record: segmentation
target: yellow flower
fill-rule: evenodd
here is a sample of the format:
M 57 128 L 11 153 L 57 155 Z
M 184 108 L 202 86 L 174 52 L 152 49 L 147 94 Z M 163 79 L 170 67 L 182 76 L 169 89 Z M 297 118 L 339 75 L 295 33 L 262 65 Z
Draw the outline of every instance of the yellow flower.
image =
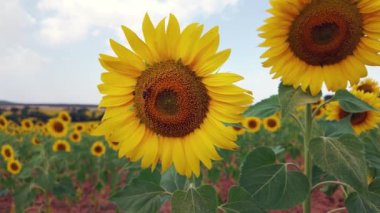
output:
M 263 123 L 264 128 L 269 132 L 275 132 L 279 129 L 281 128 L 281 122 L 279 117 L 277 116 L 269 116 L 271 117 L 264 118 Z
M 3 144 L 5 145 L 2 145 L 1 150 L 1 154 L 6 162 L 7 161 L 8 161 L 14 158 L 14 150 L 12 146 L 7 144 Z
M 242 123 L 244 127 L 245 127 L 247 131 L 251 133 L 255 133 L 259 131 L 261 128 L 261 119 L 257 117 L 246 117 Z
M 67 124 L 62 121 L 61 119 L 57 118 L 53 118 L 48 121 L 47 126 L 48 132 L 54 137 L 62 137 L 66 136 L 68 129 Z
M 18 160 L 12 159 L 7 162 L 7 168 L 8 172 L 9 172 L 14 175 L 15 175 L 19 174 L 22 168 L 22 165 Z
M 270 68 L 275 78 L 281 77 L 284 84 L 292 85 L 296 88 L 300 86 L 305 91 L 309 88 L 312 94 L 316 95 L 321 89 L 323 82 L 328 89 L 334 91 L 347 88 L 347 82 L 353 85 L 359 82 L 360 78 L 367 76 L 366 65 L 376 66 L 380 65 L 380 40 L 380 10 L 379 1 L 374 0 L 270 0 L 272 7 L 269 11 L 273 16 L 265 20 L 266 24 L 258 29 L 262 32 L 260 36 L 266 40 L 260 46 L 269 48 L 261 57 L 268 58 L 263 65 Z
M 33 145 L 37 145 L 41 143 L 41 142 L 35 135 L 32 139 L 32 141 L 31 141 Z
M 359 90 L 364 92 L 365 93 L 373 93 L 378 96 L 380 95 L 380 88 L 379 83 L 374 80 L 369 78 L 362 81 L 358 84 L 353 86 L 352 89 L 353 90 Z
M 33 129 L 34 125 L 32 120 L 30 119 L 25 119 L 21 121 L 21 124 L 22 130 L 27 131 L 31 131 Z
M 63 140 L 57 140 L 53 145 L 52 149 L 54 153 L 55 152 L 70 152 L 71 150 L 71 146 L 67 141 Z
M 82 123 L 75 123 L 73 128 L 74 128 L 75 131 L 79 132 L 83 132 L 85 129 L 85 125 Z
M 316 120 L 321 120 L 324 116 L 325 115 L 325 111 L 326 111 L 324 107 L 322 107 L 316 112 L 315 117 Z M 317 110 L 318 106 L 319 105 L 314 105 L 313 103 L 312 111 L 313 109 L 313 113 Z
M 202 36 L 203 26 L 197 23 L 191 24 L 181 31 L 177 19 L 171 14 L 166 28 L 164 19 L 155 27 L 147 14 L 143 20 L 143 33 L 145 42 L 127 27 L 122 27 L 132 51 L 111 39 L 111 46 L 117 57 L 100 54 L 100 63 L 108 72 L 103 73 L 101 77 L 103 83 L 98 87 L 101 93 L 105 94 L 99 106 L 106 108 L 101 125 L 92 133 L 96 135 L 107 135 L 112 132 L 113 138 L 120 143 L 118 153 L 120 157 L 124 156 L 134 161 L 141 160 L 141 166 L 145 168 L 150 166 L 154 169 L 157 163 L 161 161 L 163 173 L 173 164 L 178 173 L 189 177 L 193 174 L 200 176 L 200 161 L 208 168 L 212 168 L 212 160 L 221 160 L 216 148 L 233 150 L 237 147 L 235 142 L 237 135 L 235 131 L 223 123 L 239 123 L 242 119 L 242 114 L 252 102 L 252 97 L 248 91 L 233 84 L 243 79 L 241 76 L 231 73 L 215 73 L 229 57 L 230 53 L 229 49 L 217 52 L 219 41 L 218 27 L 213 28 Z
M 71 117 L 69 113 L 65 111 L 60 111 L 62 112 L 59 112 L 57 117 L 62 120 L 62 121 L 66 123 L 70 123 L 71 121 Z
M 8 121 L 5 116 L 1 115 L 0 116 L 0 130 L 6 129 L 8 125 Z
M 231 127 L 237 134 L 238 135 L 243 135 L 245 132 L 245 128 L 240 127 L 236 126 L 231 126 Z
M 96 141 L 96 142 L 92 144 L 91 149 L 91 153 L 93 156 L 100 157 L 104 155 L 106 151 L 106 147 L 104 145 L 101 141 Z
M 119 147 L 119 144 L 121 144 L 117 141 L 113 140 L 112 136 L 110 133 L 107 137 L 106 135 L 106 140 L 109 146 L 109 147 L 115 151 L 117 151 Z
M 77 143 L 81 141 L 82 137 L 81 138 L 81 133 L 76 131 L 73 131 L 70 135 L 70 139 L 72 142 L 76 142 Z
M 375 111 L 368 111 L 357 113 L 353 113 L 351 114 L 345 111 L 340 107 L 339 102 L 336 101 L 329 103 L 326 107 L 327 120 L 340 120 L 348 116 L 351 116 L 350 120 L 355 134 L 360 135 L 361 133 L 378 127 L 378 123 L 380 123 L 380 113 Z M 356 90 L 351 93 L 364 102 L 370 105 L 376 109 L 380 109 L 380 102 L 378 97 L 373 93 L 365 93 L 364 91 L 360 91 Z

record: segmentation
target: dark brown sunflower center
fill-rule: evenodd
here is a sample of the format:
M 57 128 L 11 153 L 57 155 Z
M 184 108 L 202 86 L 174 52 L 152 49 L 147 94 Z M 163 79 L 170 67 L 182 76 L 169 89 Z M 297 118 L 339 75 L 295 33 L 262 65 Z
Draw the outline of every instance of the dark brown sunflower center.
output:
M 12 171 L 18 171 L 19 167 L 17 163 L 11 163 L 10 168 L 11 166 Z
M 96 146 L 94 150 L 96 153 L 101 153 L 103 149 L 102 148 L 101 146 Z
M 73 137 L 74 140 L 77 140 L 78 139 L 78 135 L 76 134 L 74 134 Z
M 84 128 L 81 126 L 77 126 L 77 130 L 80 131 Z
M 67 122 L 69 119 L 66 115 L 63 115 L 61 116 L 62 120 Z
M 113 141 L 112 143 L 111 141 L 112 144 L 116 146 L 117 145 L 120 143 L 118 142 Z
M 273 128 L 277 126 L 277 122 L 273 119 L 269 119 L 267 122 L 267 125 L 271 128 Z
M 308 64 L 323 66 L 337 63 L 346 58 L 347 56 L 352 55 L 358 44 L 363 34 L 362 31 L 362 20 L 360 12 L 355 3 L 349 0 L 314 0 L 308 5 L 307 5 L 295 19 L 292 24 L 290 29 L 288 41 L 291 49 L 296 56 Z
M 29 122 L 26 122 L 25 125 L 25 127 L 29 128 L 31 126 Z
M 248 123 L 249 128 L 253 129 L 257 127 L 257 122 L 254 120 L 250 120 Z
M 138 116 L 145 125 L 156 133 L 168 137 L 181 137 L 187 135 L 200 127 L 208 111 L 209 101 L 209 97 L 207 91 L 200 78 L 190 69 L 181 63 L 170 60 L 155 64 L 143 72 L 137 81 L 135 92 L 135 105 Z
M 351 117 L 351 124 L 353 125 L 357 125 L 361 124 L 366 120 L 367 116 L 367 112 L 363 112 L 359 113 L 353 113 Z
M 2 119 L 0 119 L 0 126 L 5 126 L 5 121 Z
M 54 122 L 53 127 L 55 131 L 59 133 L 63 131 L 64 129 L 64 127 L 62 123 L 58 122 Z
M 35 139 L 34 142 L 36 144 L 40 144 L 40 141 L 37 139 Z
M 366 93 L 373 93 L 374 91 L 372 86 L 367 84 L 364 84 L 360 86 L 359 85 L 358 90 L 362 91 Z
M 7 158 L 8 156 L 8 158 L 12 156 L 12 154 L 10 150 L 9 149 L 5 149 L 4 153 Z
M 57 150 L 62 151 L 66 151 L 66 145 L 64 144 L 58 144 L 57 146 Z

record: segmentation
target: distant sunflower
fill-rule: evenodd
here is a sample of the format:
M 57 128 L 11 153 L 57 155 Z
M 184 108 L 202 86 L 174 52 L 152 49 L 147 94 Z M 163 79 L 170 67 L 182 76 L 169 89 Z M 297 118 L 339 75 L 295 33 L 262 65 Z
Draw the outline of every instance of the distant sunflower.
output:
M 353 90 L 359 90 L 364 92 L 365 93 L 373 93 L 378 96 L 380 95 L 380 88 L 379 83 L 374 80 L 369 78 L 362 81 L 358 84 L 353 86 L 352 89 Z
M 33 121 L 30 119 L 25 119 L 21 121 L 21 124 L 22 130 L 27 131 L 31 131 L 33 129 L 34 125 Z
M 352 116 L 350 118 L 351 124 L 356 135 L 360 135 L 361 133 L 378 127 L 378 125 L 380 122 L 380 112 L 372 111 L 368 111 L 357 113 L 353 113 L 351 114 L 345 111 L 340 107 L 339 102 L 336 101 L 329 103 L 326 107 L 327 120 L 340 120 L 348 116 Z M 356 96 L 356 97 L 370 105 L 376 109 L 380 109 L 380 103 L 379 99 L 375 94 L 371 93 L 364 93 L 364 91 L 352 91 L 352 94 Z
M 261 122 L 262 122 L 260 118 L 256 117 L 246 117 L 242 123 L 245 128 L 246 128 L 247 132 L 254 133 L 258 132 L 261 128 Z
M 7 162 L 7 168 L 8 172 L 9 172 L 14 175 L 15 175 L 19 174 L 22 168 L 22 165 L 18 160 L 12 159 Z
M 62 121 L 61 119 L 57 118 L 53 118 L 49 120 L 47 124 L 47 128 L 50 134 L 54 137 L 62 137 L 66 136 L 68 129 L 67 124 Z
M 279 117 L 277 116 L 272 116 L 264 118 L 263 123 L 264 128 L 269 132 L 275 132 L 279 129 L 281 128 L 281 122 Z
M 70 139 L 72 142 L 76 142 L 77 143 L 81 141 L 82 137 L 81 138 L 81 133 L 76 131 L 72 131 L 74 132 L 70 133 Z
M 245 132 L 245 128 L 237 126 L 231 126 L 231 127 L 237 134 L 238 135 L 243 135 Z
M 274 73 L 274 78 L 281 77 L 284 84 L 302 88 L 305 92 L 308 87 L 313 95 L 320 93 L 323 82 L 329 90 L 335 91 L 339 89 L 345 89 L 348 81 L 353 85 L 368 74 L 365 65 L 380 66 L 380 40 L 380 6 L 378 1 L 373 0 L 270 0 L 272 7 L 269 11 L 273 16 L 265 20 L 266 24 L 258 29 L 263 32 L 259 35 L 266 40 L 260 45 L 269 48 L 261 57 L 268 58 L 264 63 L 264 67 L 272 67 L 271 73 Z
M 106 138 L 106 140 L 109 146 L 112 150 L 117 151 L 119 147 L 119 144 L 121 144 L 117 141 L 113 140 L 112 136 L 110 135 L 109 134 Z
M 34 145 L 38 145 L 42 142 L 38 139 L 39 138 L 35 136 L 34 138 L 33 136 L 31 143 Z
M 122 27 L 128 41 L 133 51 L 112 40 L 110 45 L 118 57 L 100 55 L 100 63 L 109 72 L 103 73 L 101 78 L 104 83 L 98 86 L 101 93 L 106 94 L 99 105 L 106 108 L 101 124 L 93 133 L 97 135 L 108 135 L 111 131 L 116 141 L 120 141 L 120 145 L 118 153 L 120 157 L 125 156 L 134 161 L 141 160 L 141 166 L 145 168 L 151 166 L 153 170 L 159 160 L 162 165 L 162 171 L 166 171 L 173 163 L 179 174 L 189 176 L 193 174 L 200 176 L 200 161 L 208 168 L 212 168 L 212 161 L 221 159 L 215 147 L 232 150 L 237 147 L 235 142 L 237 135 L 234 130 L 224 125 L 224 123 L 239 123 L 242 119 L 241 113 L 245 111 L 252 101 L 249 91 L 232 84 L 244 78 L 232 73 L 215 73 L 228 58 L 230 54 L 229 49 L 218 52 L 219 40 L 218 26 L 202 35 L 203 25 L 196 23 L 191 24 L 181 31 L 177 19 L 171 14 L 166 28 L 164 18 L 155 28 L 147 14 L 143 22 L 143 33 L 145 42 L 127 27 Z
M 100 141 L 96 141 L 96 142 L 92 144 L 91 149 L 91 153 L 93 156 L 100 157 L 104 155 L 106 151 L 106 148 L 104 144 Z
M 2 144 L 1 151 L 1 155 L 2 155 L 4 160 L 7 161 L 8 161 L 14 158 L 14 150 L 12 146 L 8 144 L 4 144 L 3 146 Z
M 318 120 L 322 119 L 324 117 L 326 109 L 325 111 L 325 107 L 324 109 L 323 107 L 319 109 L 315 115 L 315 119 Z M 313 113 L 314 113 L 316 109 L 317 111 L 317 107 L 313 107 Z
M 53 145 L 52 150 L 55 152 L 70 152 L 71 150 L 71 146 L 67 141 L 63 140 L 57 140 Z
M 0 130 L 6 129 L 8 125 L 8 121 L 5 116 L 1 115 L 0 116 Z
M 62 120 L 62 121 L 66 123 L 70 123 L 72 118 L 71 118 L 70 114 L 66 111 L 62 111 L 60 112 L 59 112 L 57 117 Z
M 74 127 L 75 131 L 79 132 L 83 132 L 85 129 L 85 125 L 82 123 L 75 123 L 73 129 Z

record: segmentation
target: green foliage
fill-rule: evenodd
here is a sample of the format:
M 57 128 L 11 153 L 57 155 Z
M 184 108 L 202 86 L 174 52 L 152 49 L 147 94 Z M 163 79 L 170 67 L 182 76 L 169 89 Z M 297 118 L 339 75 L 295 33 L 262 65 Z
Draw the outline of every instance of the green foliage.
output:
M 352 192 L 345 201 L 345 204 L 347 209 L 349 213 L 357 213 L 361 212 L 372 213 L 379 213 L 380 211 L 380 195 L 374 193 L 370 193 L 364 196 L 356 192 Z
M 310 151 L 313 160 L 315 164 L 328 173 L 345 182 L 349 184 L 358 191 L 363 191 L 366 186 L 367 178 L 366 176 L 367 172 L 366 165 L 363 152 L 363 148 L 358 139 L 353 135 L 343 135 L 337 138 L 325 137 L 320 137 L 312 139 L 310 143 Z
M 332 100 L 336 100 L 339 101 L 339 104 L 342 109 L 347 112 L 354 113 L 376 110 L 371 106 L 365 102 L 364 102 L 356 97 L 348 91 L 346 90 L 338 90 L 335 94 Z
M 280 111 L 280 108 L 279 99 L 277 95 L 274 95 L 269 98 L 263 100 L 248 108 L 248 109 L 244 114 L 244 116 L 248 117 L 249 116 L 253 116 L 262 118 L 270 116 L 276 113 L 276 112 Z
M 217 208 L 217 197 L 215 189 L 209 185 L 204 185 L 198 188 L 191 187 L 186 191 L 179 190 L 174 193 L 172 199 L 172 213 L 215 213 Z
M 166 190 L 170 192 L 174 192 L 178 190 L 185 190 L 185 189 L 187 182 L 187 178 L 178 174 L 175 170 L 174 167 L 171 167 L 168 171 L 163 174 L 161 178 L 161 186 Z
M 234 186 L 230 189 L 229 194 L 228 201 L 222 208 L 228 213 L 249 213 L 253 212 L 258 213 L 265 213 L 265 211 L 256 204 L 253 200 L 249 192 L 247 191 L 243 188 L 239 186 Z

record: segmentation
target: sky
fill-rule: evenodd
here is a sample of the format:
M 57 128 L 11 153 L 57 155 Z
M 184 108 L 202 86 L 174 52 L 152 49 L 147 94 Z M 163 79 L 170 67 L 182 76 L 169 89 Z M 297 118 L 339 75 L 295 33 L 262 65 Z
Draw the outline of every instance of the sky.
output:
M 147 11 L 155 24 L 172 13 L 178 17 L 182 29 L 188 24 L 194 22 L 205 24 L 205 31 L 219 25 L 221 40 L 219 49 L 232 48 L 232 53 L 229 59 L 223 66 L 220 71 L 234 72 L 244 76 L 244 80 L 237 84 L 252 91 L 256 102 L 276 93 L 279 81 L 272 79 L 268 69 L 263 68 L 260 55 L 266 50 L 257 46 L 264 40 L 258 37 L 257 29 L 269 15 L 265 10 L 269 9 L 269 0 L 254 1 L 250 0 L 103 0 L 0 0 L 0 100 L 4 100 L 22 103 L 60 103 L 97 104 L 101 98 L 96 86 L 100 83 L 100 74 L 104 71 L 97 61 L 100 53 L 113 54 L 108 43 L 111 38 L 127 46 L 126 40 L 120 26 L 125 25 L 133 29 L 137 34 L 141 35 L 141 26 L 144 15 Z M 369 68 L 369 76 L 380 81 L 380 68 Z

